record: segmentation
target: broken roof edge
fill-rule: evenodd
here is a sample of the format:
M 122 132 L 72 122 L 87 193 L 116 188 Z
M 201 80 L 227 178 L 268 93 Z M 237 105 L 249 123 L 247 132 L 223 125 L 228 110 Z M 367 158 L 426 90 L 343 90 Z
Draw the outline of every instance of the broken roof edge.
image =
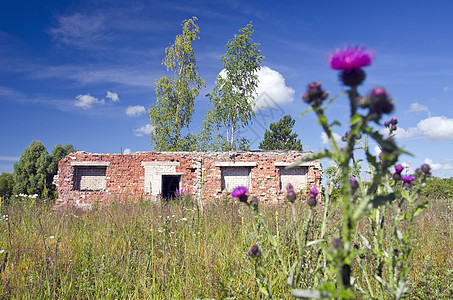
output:
M 68 154 L 69 155 L 127 155 L 146 154 L 157 153 L 155 154 L 173 155 L 180 154 L 184 155 L 195 154 L 202 154 L 223 155 L 227 155 L 250 154 L 258 154 L 263 153 L 274 154 L 276 155 L 286 153 L 302 155 L 301 154 L 305 156 L 314 153 L 314 151 L 284 150 L 260 150 L 238 151 L 233 151 L 139 151 L 128 153 L 92 153 L 84 151 L 79 151 Z

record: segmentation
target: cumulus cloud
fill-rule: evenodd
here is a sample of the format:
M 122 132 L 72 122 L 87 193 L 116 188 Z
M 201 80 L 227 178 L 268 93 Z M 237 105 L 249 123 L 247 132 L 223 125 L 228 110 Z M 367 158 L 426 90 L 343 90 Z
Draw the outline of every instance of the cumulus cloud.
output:
M 329 140 L 326 133 L 324 132 L 322 132 L 320 137 L 321 139 L 321 143 L 325 145 L 327 145 L 329 144 Z M 336 142 L 337 140 L 337 142 L 341 141 L 341 136 L 338 134 L 334 132 L 333 131 L 333 136 Z
M 414 102 L 416 103 L 411 103 L 410 107 L 409 112 L 423 112 L 423 111 L 427 112 L 430 117 L 431 117 L 431 113 L 427 106 L 419 104 L 420 103 Z
M 75 100 L 74 106 L 79 107 L 83 109 L 90 109 L 94 106 L 92 105 L 101 104 L 99 105 L 105 104 L 105 100 L 103 99 L 99 99 L 88 94 L 84 95 L 81 94 L 76 97 L 76 102 Z
M 294 97 L 295 91 L 293 88 L 286 86 L 285 78 L 278 72 L 268 67 L 264 66 L 263 65 L 257 73 L 259 81 L 257 88 L 257 94 L 255 110 L 264 109 L 274 107 L 281 104 L 290 103 L 294 101 Z
M 436 141 L 445 140 L 453 140 L 453 120 L 443 116 L 438 117 L 431 117 L 423 120 L 418 123 L 417 128 L 428 140 Z
M 399 126 L 397 131 L 395 131 L 395 137 L 398 139 L 408 139 L 413 138 L 419 136 L 424 138 L 429 141 L 453 140 L 453 119 L 442 116 L 435 117 L 431 117 L 421 120 L 417 125 L 417 127 L 412 127 L 405 129 Z
M 131 153 L 131 149 L 130 148 L 126 148 L 125 150 L 124 148 L 123 154 L 130 154 Z
M 285 103 L 289 103 L 294 101 L 295 89 L 286 86 L 285 78 L 278 72 L 268 67 L 264 66 L 259 69 L 256 74 L 258 77 L 258 85 L 256 89 L 257 95 L 255 102 L 255 106 L 254 110 L 257 111 L 261 109 L 265 109 L 272 108 Z M 218 74 L 225 79 L 226 75 L 226 70 L 224 69 Z
M 419 132 L 418 128 L 412 127 L 405 129 L 401 127 L 397 127 L 399 128 L 394 132 L 395 134 L 395 138 L 402 140 L 405 139 L 410 139 L 421 135 L 420 130 Z M 385 133 L 388 133 L 388 129 L 385 129 Z
M 444 170 L 453 170 L 453 165 L 450 164 L 445 162 L 441 163 L 434 163 L 432 159 L 430 158 L 426 158 L 424 161 L 424 163 L 428 164 L 430 166 L 433 171 Z
M 137 136 L 140 136 L 149 135 L 153 129 L 153 126 L 151 124 L 147 124 L 143 126 L 134 130 L 134 134 Z
M 110 100 L 113 102 L 117 102 L 119 101 L 119 97 L 118 94 L 113 92 L 107 91 L 106 98 L 112 99 Z
M 379 156 L 382 151 L 380 147 L 377 145 L 375 147 L 374 145 L 373 151 L 373 155 L 377 157 Z
M 134 106 L 128 106 L 125 111 L 126 115 L 132 117 L 138 116 L 146 112 L 145 107 L 140 105 L 136 105 Z

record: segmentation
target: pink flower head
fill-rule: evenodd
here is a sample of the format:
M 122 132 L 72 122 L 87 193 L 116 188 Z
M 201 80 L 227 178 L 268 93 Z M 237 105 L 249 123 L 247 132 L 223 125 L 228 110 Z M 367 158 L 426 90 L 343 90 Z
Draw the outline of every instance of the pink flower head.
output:
M 397 173 L 401 173 L 404 169 L 404 167 L 400 164 L 396 165 L 395 166 L 395 172 Z
M 415 178 L 411 175 L 403 175 L 402 177 L 402 181 L 405 182 L 409 182 L 409 183 L 415 180 Z
M 366 49 L 362 46 L 354 47 L 350 47 L 346 46 L 345 49 L 341 49 L 337 48 L 334 54 L 329 54 L 329 64 L 330 68 L 337 70 L 343 70 L 347 72 L 351 72 L 353 70 L 357 72 L 363 67 L 371 65 L 372 61 L 374 58 L 374 52 Z
M 316 198 L 318 193 L 318 189 L 317 191 L 316 187 L 312 187 L 310 190 L 310 197 L 312 198 Z
M 232 191 L 231 196 L 234 198 L 240 198 L 240 197 L 245 195 L 248 191 L 246 187 L 242 186 L 238 186 L 240 187 L 237 187 Z

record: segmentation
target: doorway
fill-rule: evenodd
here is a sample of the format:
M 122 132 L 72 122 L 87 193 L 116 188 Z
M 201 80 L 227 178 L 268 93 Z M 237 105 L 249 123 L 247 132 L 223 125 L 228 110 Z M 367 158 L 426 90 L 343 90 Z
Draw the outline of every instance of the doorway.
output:
M 166 199 L 167 201 L 175 197 L 175 192 L 180 189 L 180 182 L 181 176 L 179 175 L 162 175 L 162 180 L 161 195 L 162 199 Z

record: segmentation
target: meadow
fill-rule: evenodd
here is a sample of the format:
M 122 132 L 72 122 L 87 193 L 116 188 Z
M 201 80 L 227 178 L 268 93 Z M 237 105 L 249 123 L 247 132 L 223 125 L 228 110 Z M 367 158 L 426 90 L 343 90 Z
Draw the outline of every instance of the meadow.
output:
M 256 214 L 247 206 L 230 198 L 221 201 L 206 204 L 202 209 L 189 199 L 172 203 L 134 202 L 117 202 L 110 205 L 95 205 L 92 210 L 85 211 L 69 206 L 52 209 L 52 205 L 36 201 L 21 202 L 3 208 L 0 224 L 0 299 L 263 299 L 256 281 L 260 266 L 268 279 L 272 280 L 273 298 L 288 299 L 292 297 L 281 262 L 272 254 L 270 241 L 256 221 Z M 453 210 L 451 199 L 429 199 L 429 205 L 416 219 L 413 229 L 413 238 L 410 242 L 410 291 L 407 299 L 451 299 L 453 295 L 451 276 L 453 272 L 452 236 Z M 278 245 L 283 263 L 289 265 L 297 259 L 295 228 L 307 228 L 307 241 L 319 238 L 324 210 L 328 212 L 329 218 L 326 229 L 327 246 L 331 242 L 341 223 L 341 205 L 330 204 L 327 210 L 321 205 L 311 208 L 301 199 L 294 202 L 299 224 L 294 224 L 289 203 L 276 205 L 260 204 L 261 216 Z M 318 254 L 314 247 L 306 247 L 303 254 L 305 266 L 298 282 L 298 288 L 309 288 L 313 286 L 313 274 Z M 360 245 L 359 233 L 369 237 L 369 224 L 364 220 L 357 226 L 354 239 Z M 355 263 L 351 272 L 359 284 L 367 284 L 363 273 Z M 360 257 L 359 263 L 365 264 L 372 274 L 376 267 L 365 251 Z M 248 254 L 253 244 L 260 245 L 260 265 Z M 309 223 L 305 223 L 310 213 L 314 214 Z M 356 291 L 357 298 L 364 298 Z

